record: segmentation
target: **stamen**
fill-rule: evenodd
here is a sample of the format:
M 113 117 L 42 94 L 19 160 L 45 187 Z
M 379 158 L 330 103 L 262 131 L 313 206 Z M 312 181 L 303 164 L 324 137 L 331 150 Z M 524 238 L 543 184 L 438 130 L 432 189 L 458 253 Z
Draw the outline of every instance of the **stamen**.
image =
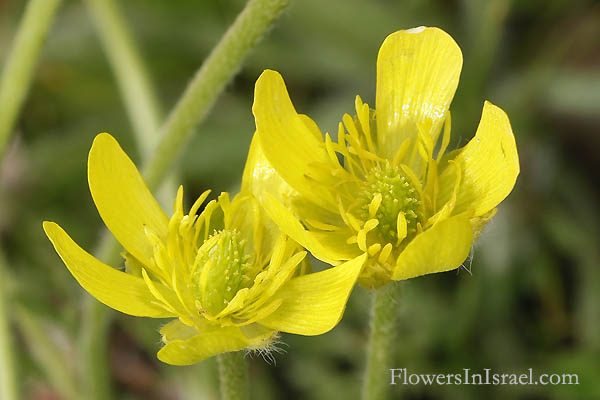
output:
M 380 222 L 376 219 L 370 219 L 364 224 L 363 228 L 367 233 L 371 231 L 375 228 L 376 228 L 379 223 Z
M 359 248 L 363 251 L 367 251 L 366 237 L 366 233 L 364 230 L 360 230 L 357 235 L 357 241 Z
M 378 243 L 372 244 L 374 245 L 369 246 L 368 251 L 369 255 L 374 256 L 381 249 L 381 245 Z
M 383 248 L 380 253 L 378 259 L 379 263 L 384 264 L 386 263 L 392 251 L 393 247 L 392 243 L 387 243 Z
M 408 227 L 407 220 L 404 213 L 400 212 L 397 217 L 397 244 L 398 246 L 405 237 L 406 239 Z
M 370 218 L 374 218 L 377 212 L 378 211 L 382 201 L 382 197 L 381 193 L 376 193 L 373 197 L 373 199 L 369 205 L 369 216 Z
M 190 217 L 191 216 L 195 216 L 200 207 L 204 202 L 211 192 L 211 190 L 207 190 L 201 194 L 193 204 L 189 212 Z

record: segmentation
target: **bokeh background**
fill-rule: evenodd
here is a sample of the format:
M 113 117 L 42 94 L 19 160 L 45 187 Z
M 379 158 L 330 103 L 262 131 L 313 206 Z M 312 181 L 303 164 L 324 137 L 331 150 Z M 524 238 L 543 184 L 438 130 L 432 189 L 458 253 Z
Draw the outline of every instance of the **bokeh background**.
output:
M 186 147 L 176 175 L 185 186 L 189 201 L 208 187 L 218 191 L 237 189 L 254 125 L 251 109 L 254 81 L 265 67 L 282 72 L 298 111 L 311 115 L 325 131 L 334 131 L 343 113 L 353 111 L 354 97 L 358 92 L 367 103 L 374 105 L 376 54 L 385 36 L 395 30 L 423 25 L 438 26 L 450 33 L 462 47 L 465 63 L 453 106 L 453 147 L 462 146 L 473 136 L 485 98 L 506 109 L 513 125 L 521 161 L 521 174 L 515 188 L 475 246 L 470 261 L 460 270 L 410 280 L 401 284 L 399 339 L 393 349 L 396 367 L 419 373 L 450 373 L 491 368 L 498 372 L 579 373 L 579 386 L 393 386 L 393 398 L 420 399 L 600 399 L 600 23 L 600 2 L 584 0 L 404 0 L 400 1 L 296 0 L 250 57 Z M 94 248 L 103 226 L 90 197 L 86 180 L 86 156 L 94 136 L 103 130 L 114 134 L 134 160 L 139 161 L 130 125 L 117 87 L 85 2 L 71 0 L 64 2 L 48 37 L 10 149 L 0 167 L 0 237 L 10 274 L 5 280 L 24 399 L 66 399 L 73 390 L 84 400 L 86 373 L 81 362 L 82 313 L 85 295 L 68 272 L 41 231 L 42 219 L 58 220 L 84 248 Z M 310 338 L 282 334 L 283 351 L 271 365 L 259 357 L 249 358 L 253 399 L 358 399 L 368 333 L 369 294 L 358 288 L 352 295 L 344 319 L 330 334 Z M 127 0 L 119 3 L 145 62 L 165 116 L 181 94 L 190 78 L 243 6 L 243 0 L 196 1 Z M 134 318 L 113 312 L 108 332 L 108 370 L 115 399 L 212 399 L 218 396 L 216 363 L 213 359 L 185 369 L 162 364 L 155 359 L 162 321 Z M 26 3 L 22 0 L 0 0 L 0 66 L 4 61 Z

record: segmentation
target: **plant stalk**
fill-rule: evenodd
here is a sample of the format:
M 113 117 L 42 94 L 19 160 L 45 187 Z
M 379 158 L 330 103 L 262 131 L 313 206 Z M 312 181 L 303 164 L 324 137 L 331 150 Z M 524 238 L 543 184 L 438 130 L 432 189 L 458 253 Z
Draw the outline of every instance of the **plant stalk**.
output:
M 274 23 L 277 18 L 289 4 L 290 0 L 249 0 L 246 6 L 236 19 L 193 78 L 168 118 L 166 123 L 161 130 L 160 140 L 150 161 L 144 165 L 143 173 L 147 183 L 151 190 L 156 189 L 175 162 L 182 148 L 193 133 L 193 128 L 206 117 L 221 92 L 240 68 L 245 58 Z
M 221 400 L 243 400 L 247 399 L 249 394 L 248 381 L 247 364 L 242 351 L 236 352 L 224 353 L 217 356 L 218 361 L 220 382 Z
M 390 384 L 390 368 L 393 368 L 394 350 L 396 345 L 399 298 L 399 284 L 392 282 L 374 291 L 371 314 L 371 328 L 368 349 L 366 370 L 362 396 L 362 400 L 384 400 L 389 398 Z
M 190 83 L 161 130 L 161 142 L 152 141 L 154 150 L 149 158 L 145 152 L 146 147 L 140 146 L 146 167 L 144 173 L 148 187 L 154 192 L 169 177 L 168 172 L 179 152 L 193 132 L 193 128 L 203 120 L 228 81 L 236 74 L 247 55 L 267 31 L 288 4 L 290 0 L 250 0 Z M 88 385 L 95 400 L 109 399 L 110 387 L 107 375 L 106 340 L 109 318 L 109 309 L 88 295 L 85 306 L 83 340 L 84 355 L 90 368 Z M 125 39 L 127 33 L 114 5 L 102 0 L 88 0 L 100 29 L 108 29 L 113 31 L 101 33 L 107 52 L 112 53 L 109 57 L 118 60 L 116 56 L 129 52 L 129 63 L 136 68 L 143 68 L 129 39 Z M 109 233 L 105 232 L 100 247 L 96 253 L 100 259 L 108 264 L 117 265 L 120 261 L 119 256 L 120 246 Z M 135 85 L 124 85 L 129 73 L 114 65 L 115 74 L 123 74 L 118 80 L 123 83 L 122 90 L 126 104 L 135 99 Z M 137 106 L 130 104 L 128 108 L 133 120 L 133 113 L 137 113 L 135 119 L 144 115 Z M 145 110 L 155 109 L 154 101 L 146 101 Z M 141 122 L 134 123 L 135 130 L 142 129 Z M 126 40 L 128 44 L 111 43 L 122 39 Z M 138 84 L 149 88 L 143 78 Z M 143 136 L 137 133 L 138 141 Z M 152 92 L 148 89 L 145 94 Z

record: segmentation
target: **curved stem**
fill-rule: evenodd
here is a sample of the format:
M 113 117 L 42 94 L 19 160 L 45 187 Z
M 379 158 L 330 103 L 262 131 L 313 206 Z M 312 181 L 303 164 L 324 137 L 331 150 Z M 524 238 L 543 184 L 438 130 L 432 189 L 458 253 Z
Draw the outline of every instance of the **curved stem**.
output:
M 221 399 L 224 400 L 241 400 L 246 399 L 249 397 L 247 365 L 243 352 L 239 351 L 237 352 L 224 353 L 217 356 L 219 368 Z
M 393 366 L 393 351 L 396 345 L 396 333 L 398 318 L 399 285 L 395 282 L 391 282 L 373 293 L 373 300 L 371 314 L 371 326 L 370 339 L 367 356 L 367 364 L 362 396 L 363 400 L 383 400 L 389 398 L 390 380 L 390 375 L 389 371 Z
M 203 120 L 226 85 L 239 69 L 242 63 L 250 51 L 268 30 L 276 19 L 288 5 L 291 0 L 249 0 L 246 6 L 198 71 L 171 113 L 161 131 L 161 138 L 150 161 L 146 164 L 143 170 L 147 184 L 152 189 L 156 188 L 175 161 L 186 140 L 192 135 L 194 127 Z
M 185 143 L 185 139 L 191 136 L 193 127 L 204 118 L 217 97 L 240 67 L 247 54 L 264 34 L 289 2 L 289 0 L 250 0 L 245 8 L 197 73 L 161 130 L 161 141 L 154 145 L 154 151 L 149 159 L 141 145 L 142 154 L 147 161 L 146 181 L 151 190 L 155 190 L 168 178 L 167 171 L 174 162 L 177 155 Z M 109 309 L 88 295 L 84 318 L 83 347 L 88 366 L 92 368 L 88 373 L 90 393 L 95 400 L 109 399 L 109 387 L 106 372 L 106 334 L 109 318 Z M 115 7 L 104 0 L 88 0 L 101 30 L 108 29 L 114 31 L 101 34 L 110 58 L 117 59 L 110 62 L 119 63 L 118 55 L 130 51 L 128 62 L 136 68 L 142 68 L 139 60 Z M 119 261 L 120 244 L 106 231 L 97 253 L 99 258 L 108 264 L 116 265 Z M 124 85 L 121 90 L 124 94 L 126 103 L 132 101 L 136 86 L 125 86 L 128 74 L 119 66 L 114 65 L 115 74 L 123 74 L 118 80 Z M 129 104 L 129 112 L 144 115 L 137 106 Z M 147 101 L 144 109 L 151 110 L 153 101 Z M 116 44 L 112 41 L 126 40 L 129 44 Z M 136 85 L 146 85 L 143 80 Z M 137 129 L 143 129 L 139 123 Z M 141 136 L 137 134 L 138 142 Z
M 31 0 L 27 5 L 25 12 L 2 73 L 0 80 L 0 156 L 2 155 L 14 127 L 15 122 L 31 84 L 33 71 L 38 59 L 39 53 L 50 26 L 62 0 Z
M 8 302 L 9 298 L 8 289 L 6 283 L 7 279 L 6 266 L 4 256 L 0 251 L 0 399 L 5 400 L 17 400 L 19 391 L 16 370 L 16 365 L 13 352 L 14 345 L 13 343 L 10 319 L 8 315 Z

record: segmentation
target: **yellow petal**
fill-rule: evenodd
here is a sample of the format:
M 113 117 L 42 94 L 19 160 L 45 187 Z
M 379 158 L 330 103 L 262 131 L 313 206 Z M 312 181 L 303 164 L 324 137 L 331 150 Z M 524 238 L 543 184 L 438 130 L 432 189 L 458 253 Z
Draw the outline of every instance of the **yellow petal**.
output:
M 175 319 L 164 325 L 160 330 L 160 334 L 162 335 L 162 339 L 165 344 L 171 342 L 175 340 L 186 340 L 191 338 L 195 336 L 199 333 L 197 329 L 193 326 L 189 326 L 183 323 L 179 319 Z
M 106 133 L 102 133 L 96 136 L 89 154 L 88 163 L 88 180 L 92 196 L 101 217 L 108 228 L 122 245 L 141 262 L 146 265 L 152 265 L 153 250 L 151 242 L 147 238 L 143 227 L 147 227 L 161 238 L 167 234 L 168 219 L 150 192 L 134 164 L 112 136 Z
M 130 315 L 158 318 L 172 317 L 174 315 L 158 305 L 155 298 L 151 293 L 142 278 L 133 276 L 113 268 L 101 262 L 77 245 L 60 226 L 55 223 L 46 221 L 43 225 L 44 231 L 68 269 L 83 288 L 102 303 L 114 309 Z
M 473 210 L 473 216 L 482 216 L 491 210 L 507 197 L 514 186 L 520 170 L 516 145 L 508 117 L 504 111 L 491 103 L 486 101 L 484 105 L 481 119 L 474 138 L 459 152 L 455 159 L 462 170 L 462 178 L 458 189 L 454 214 L 458 214 L 468 210 Z M 443 204 L 451 197 L 456 173 L 453 167 L 449 166 L 440 174 L 440 193 L 436 204 Z
M 343 235 L 339 232 L 313 232 L 306 230 L 297 218 L 285 207 L 272 196 L 265 194 L 262 203 L 265 211 L 278 227 L 282 231 L 311 252 L 317 258 L 329 264 L 337 264 L 338 261 L 348 260 L 357 256 L 356 250 L 356 246 L 348 245 L 345 241 L 351 234 Z
M 445 32 L 437 28 L 420 27 L 396 32 L 387 37 L 380 48 L 377 63 L 376 115 L 377 135 L 380 152 L 388 158 L 392 158 L 403 141 L 408 138 L 415 144 L 417 136 L 417 124 L 432 120 L 431 133 L 434 144 L 439 133 L 446 114 L 457 87 L 462 64 L 462 54 L 456 42 Z
M 253 109 L 258 134 L 264 154 L 271 164 L 289 185 L 316 204 L 333 211 L 335 210 L 335 203 L 327 189 L 326 183 L 332 183 L 332 177 L 327 170 L 323 171 L 317 168 L 311 168 L 311 164 L 328 164 L 329 158 L 321 140 L 316 137 L 312 128 L 307 125 L 306 118 L 301 117 L 296 111 L 291 101 L 283 80 L 280 74 L 271 70 L 265 70 L 256 82 Z M 315 178 L 321 184 L 315 184 Z
M 319 272 L 301 276 L 290 280 L 273 298 L 284 300 L 279 308 L 259 323 L 280 331 L 303 335 L 318 335 L 329 331 L 338 323 L 343 314 L 347 300 L 368 255 L 364 254 L 356 258 L 338 266 Z
M 201 330 L 199 334 L 188 339 L 178 340 L 171 341 L 159 350 L 158 357 L 163 362 L 174 365 L 190 365 L 221 353 L 243 350 L 249 343 L 238 327 L 211 327 Z
M 284 180 L 272 166 L 265 156 L 263 151 L 257 134 L 255 133 L 252 140 L 249 151 L 242 179 L 242 192 L 247 191 L 253 194 L 256 198 L 260 198 L 263 192 L 267 192 L 274 196 L 278 200 L 283 202 L 298 193 L 289 185 Z
M 430 229 L 416 236 L 407 246 L 399 256 L 392 276 L 392 280 L 403 280 L 427 274 L 447 271 L 459 267 L 465 260 L 469 254 L 473 239 L 473 235 L 469 219 L 464 215 L 459 215 L 442 221 Z

